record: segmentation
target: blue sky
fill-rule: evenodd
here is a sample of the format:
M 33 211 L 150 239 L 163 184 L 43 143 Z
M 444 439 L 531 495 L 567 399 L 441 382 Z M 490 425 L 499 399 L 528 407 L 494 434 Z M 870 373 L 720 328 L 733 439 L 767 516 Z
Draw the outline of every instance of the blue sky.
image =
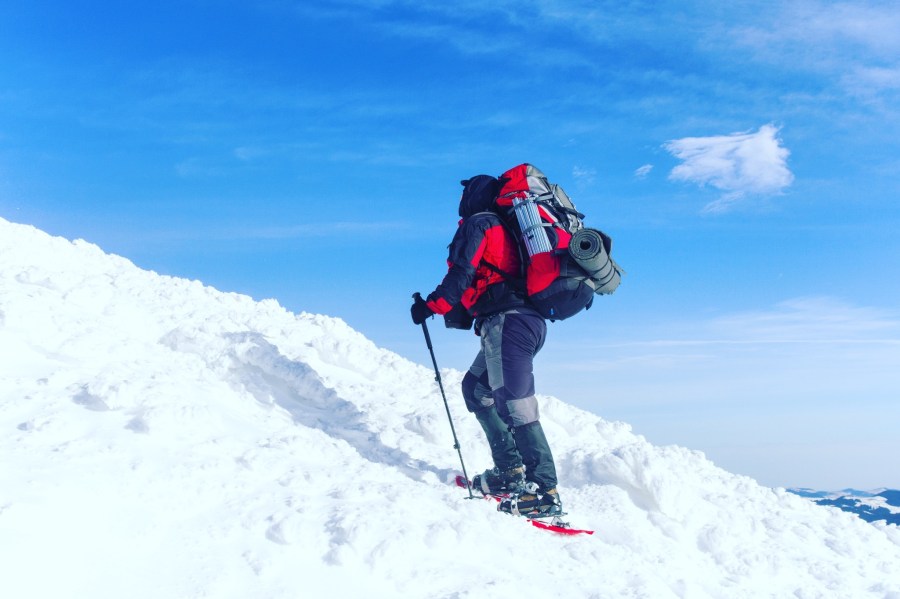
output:
M 410 294 L 430 291 L 442 276 L 462 178 L 532 162 L 568 191 L 588 222 L 614 237 L 614 254 L 628 273 L 620 289 L 577 319 L 551 325 L 550 339 L 538 362 L 538 389 L 633 427 L 656 444 L 675 443 L 703 451 L 718 464 L 769 485 L 833 487 L 898 486 L 900 363 L 900 207 L 900 9 L 893 2 L 605 2 L 534 0 L 484 2 L 182 0 L 174 3 L 14 2 L 0 5 L 0 216 L 71 238 L 85 238 L 148 269 L 283 303 L 288 309 L 340 316 L 378 344 L 427 365 L 422 334 L 407 320 Z M 431 323 L 440 365 L 464 369 L 478 344 L 475 338 Z

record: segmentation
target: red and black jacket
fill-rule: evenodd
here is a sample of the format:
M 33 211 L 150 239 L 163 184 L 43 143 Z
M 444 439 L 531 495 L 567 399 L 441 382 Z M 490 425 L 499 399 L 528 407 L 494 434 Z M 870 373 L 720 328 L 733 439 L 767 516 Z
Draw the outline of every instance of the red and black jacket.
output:
M 527 304 L 521 281 L 509 281 L 503 273 L 520 273 L 520 259 L 517 245 L 498 215 L 492 212 L 478 212 L 460 221 L 460 225 L 449 247 L 448 272 L 441 283 L 427 298 L 427 306 L 437 314 L 445 314 L 459 303 L 474 317 L 482 317 Z

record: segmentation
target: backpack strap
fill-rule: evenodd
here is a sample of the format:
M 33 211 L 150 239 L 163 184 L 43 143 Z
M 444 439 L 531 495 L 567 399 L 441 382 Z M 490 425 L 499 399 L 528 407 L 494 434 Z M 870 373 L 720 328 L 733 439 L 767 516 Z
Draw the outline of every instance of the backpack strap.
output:
M 573 208 L 569 208 L 561 205 L 556 208 L 564 213 L 569 214 L 575 216 L 580 220 L 585 220 L 585 215 L 577 210 Z
M 520 276 L 515 276 L 501 269 L 495 265 L 487 261 L 482 258 L 480 264 L 495 273 L 500 275 L 503 277 L 503 281 L 518 290 L 525 290 L 524 278 Z
M 526 290 L 525 280 L 528 261 L 528 257 L 523 248 L 514 229 L 510 225 L 507 219 L 501 214 L 494 212 L 515 246 L 519 259 L 520 266 L 518 276 L 507 273 L 482 258 L 482 264 L 491 270 L 501 275 L 515 287 L 521 290 Z M 506 217 L 510 218 L 514 218 L 514 213 L 511 207 L 506 210 Z
M 527 287 L 525 279 L 520 277 L 516 277 L 506 272 L 489 262 L 482 259 L 480 264 L 495 273 L 500 274 L 503 279 L 487 287 L 484 294 L 490 297 L 502 297 L 506 290 L 511 290 L 517 294 L 521 294 L 525 298 L 527 298 Z

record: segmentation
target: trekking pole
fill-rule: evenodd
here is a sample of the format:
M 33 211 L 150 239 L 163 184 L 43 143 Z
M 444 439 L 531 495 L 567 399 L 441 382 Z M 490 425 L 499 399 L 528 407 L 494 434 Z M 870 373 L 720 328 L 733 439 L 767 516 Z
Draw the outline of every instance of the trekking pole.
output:
M 429 332 L 425 320 L 421 324 L 425 336 L 426 344 L 431 356 L 435 373 L 435 379 L 438 384 L 443 400 L 450 425 L 454 443 L 454 447 L 457 451 L 460 461 L 469 494 L 469 499 L 474 499 L 471 487 L 464 463 L 460 445 L 458 440 L 443 385 L 438 366 L 436 360 Z M 417 292 L 413 294 L 413 299 L 421 299 L 421 294 Z

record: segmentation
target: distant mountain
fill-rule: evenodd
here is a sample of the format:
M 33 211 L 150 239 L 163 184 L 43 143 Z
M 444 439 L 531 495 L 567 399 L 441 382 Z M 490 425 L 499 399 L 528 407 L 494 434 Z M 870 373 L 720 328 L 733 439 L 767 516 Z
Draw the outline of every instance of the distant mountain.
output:
M 887 503 L 892 506 L 900 506 L 900 491 L 896 490 L 886 490 L 878 494 L 881 496 L 885 497 Z
M 853 489 L 844 489 L 838 492 L 817 490 L 806 488 L 793 488 L 788 490 L 795 494 L 812 500 L 819 505 L 838 507 L 843 510 L 855 514 L 867 522 L 884 521 L 890 524 L 900 524 L 900 491 L 888 489 L 869 491 L 864 491 Z

